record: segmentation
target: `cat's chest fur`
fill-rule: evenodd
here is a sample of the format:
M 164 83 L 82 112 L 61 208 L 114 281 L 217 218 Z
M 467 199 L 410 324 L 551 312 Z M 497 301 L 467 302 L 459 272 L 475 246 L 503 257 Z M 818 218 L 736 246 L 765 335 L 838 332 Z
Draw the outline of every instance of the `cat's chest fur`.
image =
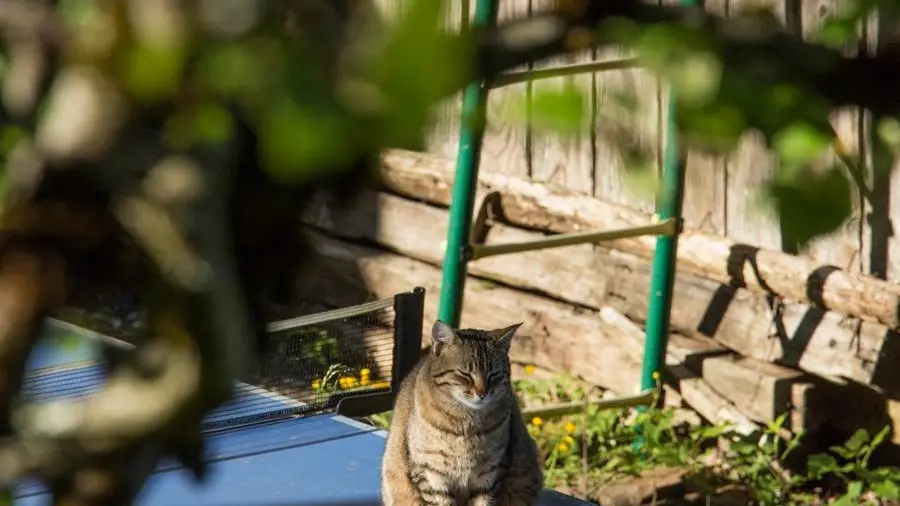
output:
M 500 472 L 509 440 L 509 417 L 499 412 L 483 420 L 471 421 L 455 426 L 458 431 L 450 432 L 430 425 L 420 413 L 415 413 L 417 423 L 410 424 L 408 439 L 411 460 L 416 464 L 438 468 L 457 491 L 463 492 L 481 487 L 485 481 L 491 481 L 496 473 Z

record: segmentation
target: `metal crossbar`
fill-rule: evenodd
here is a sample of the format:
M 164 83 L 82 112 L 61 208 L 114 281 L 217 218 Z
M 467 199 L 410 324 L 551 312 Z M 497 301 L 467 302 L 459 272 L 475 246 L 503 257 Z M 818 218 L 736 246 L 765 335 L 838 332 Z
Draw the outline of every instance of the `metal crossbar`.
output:
M 492 245 L 483 244 L 483 237 L 473 237 L 473 212 L 484 129 L 486 122 L 486 103 L 490 89 L 533 80 L 635 67 L 639 63 L 635 57 L 616 60 L 502 74 L 489 83 L 473 82 L 465 88 L 455 176 L 452 193 L 438 319 L 454 326 L 459 326 L 468 262 L 484 257 L 648 235 L 657 235 L 652 267 L 648 316 L 639 395 L 603 401 L 598 404 L 601 408 L 636 406 L 642 408 L 650 405 L 658 392 L 659 374 L 665 360 L 678 237 L 680 231 L 684 185 L 685 159 L 674 120 L 676 103 L 674 91 L 670 94 L 661 190 L 657 198 L 657 223 L 617 230 L 591 231 L 553 235 L 534 241 Z M 497 21 L 498 0 L 477 0 L 473 23 L 474 27 L 494 25 Z M 480 236 L 484 228 L 484 213 L 480 211 L 474 231 Z M 584 404 L 559 407 L 565 414 L 567 409 L 580 410 Z M 689 4 L 694 0 L 681 0 Z
M 501 74 L 491 81 L 490 86 L 493 89 L 529 81 L 574 75 L 585 73 L 592 73 L 619 69 L 636 68 L 639 62 L 637 58 L 623 58 L 619 59 L 579 64 L 574 64 L 531 70 L 506 72 Z
M 522 410 L 523 417 L 528 418 L 536 416 L 544 418 L 550 418 L 583 412 L 587 407 L 594 407 L 601 410 L 613 409 L 636 406 L 648 406 L 652 404 L 656 398 L 656 391 L 654 389 L 645 391 L 637 395 L 631 396 L 626 396 L 589 402 L 573 402 L 565 403 L 548 407 L 532 408 Z
M 649 225 L 602 231 L 593 231 L 551 235 L 538 240 L 491 245 L 477 244 L 471 244 L 469 257 L 470 261 L 486 257 L 573 245 L 609 241 L 626 238 L 650 235 L 663 235 L 670 236 L 676 234 L 676 219 L 669 219 L 658 223 Z

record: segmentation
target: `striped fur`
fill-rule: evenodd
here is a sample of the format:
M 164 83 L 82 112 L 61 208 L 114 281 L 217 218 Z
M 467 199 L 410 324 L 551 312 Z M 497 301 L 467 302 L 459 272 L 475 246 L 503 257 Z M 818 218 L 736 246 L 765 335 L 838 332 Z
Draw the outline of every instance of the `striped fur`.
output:
M 520 324 L 497 330 L 453 329 L 438 320 L 432 330 L 432 346 L 404 380 L 398 393 L 382 465 L 381 495 L 385 506 L 427 505 L 432 506 L 530 506 L 536 503 L 543 481 L 537 448 L 527 431 L 510 382 L 508 353 L 510 342 Z

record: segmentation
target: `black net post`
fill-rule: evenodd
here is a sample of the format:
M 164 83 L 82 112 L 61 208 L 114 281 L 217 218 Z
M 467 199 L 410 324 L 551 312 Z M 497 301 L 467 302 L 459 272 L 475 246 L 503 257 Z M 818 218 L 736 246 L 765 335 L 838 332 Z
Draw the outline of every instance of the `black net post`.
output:
M 394 295 L 395 324 L 394 329 L 394 350 L 392 380 L 392 392 L 396 395 L 403 380 L 419 360 L 421 353 L 424 304 L 425 288 L 417 287 L 410 292 L 402 293 Z

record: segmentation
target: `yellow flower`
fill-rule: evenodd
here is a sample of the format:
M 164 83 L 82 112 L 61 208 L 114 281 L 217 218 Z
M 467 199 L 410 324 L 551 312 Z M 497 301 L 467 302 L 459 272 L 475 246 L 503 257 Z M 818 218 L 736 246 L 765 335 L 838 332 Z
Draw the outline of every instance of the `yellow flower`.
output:
M 652 378 L 655 380 L 659 380 L 660 375 L 658 371 L 654 371 L 652 374 Z
M 535 370 L 535 366 L 529 364 L 524 367 L 524 371 L 525 375 L 531 375 L 533 374 Z
M 369 368 L 362 368 L 360 371 L 360 383 L 364 386 L 369 384 L 370 382 L 370 378 L 371 372 Z
M 321 380 L 319 379 L 314 379 L 312 382 L 312 388 L 313 390 L 317 390 L 321 388 Z
M 543 424 L 543 420 L 539 417 L 538 418 L 537 416 L 532 418 L 531 423 L 533 425 L 539 427 Z
M 342 389 L 346 389 L 351 388 L 357 384 L 358 382 L 357 378 L 350 376 L 344 376 L 339 379 L 339 384 Z
M 577 427 L 575 423 L 570 421 L 564 425 L 564 429 L 567 433 L 571 434 L 575 431 Z
M 566 444 L 570 446 L 574 445 L 575 441 L 571 436 L 565 436 L 563 439 L 564 444 Z
M 569 451 L 570 447 L 569 445 L 563 442 L 561 442 L 557 447 L 559 451 L 564 453 Z

